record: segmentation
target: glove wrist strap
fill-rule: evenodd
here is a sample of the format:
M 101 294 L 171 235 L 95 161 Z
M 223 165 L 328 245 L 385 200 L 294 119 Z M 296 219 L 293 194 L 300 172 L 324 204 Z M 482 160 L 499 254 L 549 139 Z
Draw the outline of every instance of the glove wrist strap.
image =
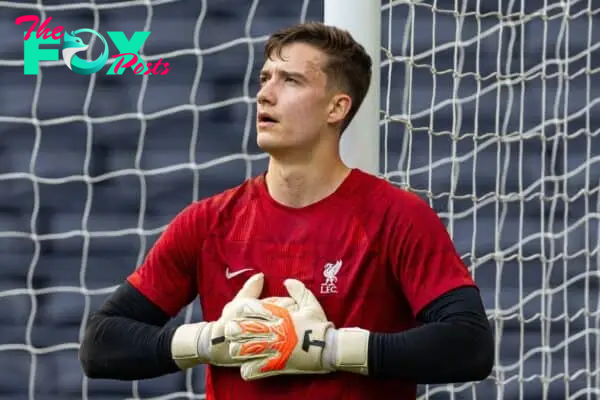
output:
M 193 367 L 199 364 L 208 362 L 209 358 L 210 335 L 209 322 L 199 322 L 201 323 L 186 324 L 182 325 L 175 330 L 171 343 L 171 353 L 174 361 L 180 369 L 185 369 Z
M 358 328 L 341 328 L 337 330 L 335 368 L 341 371 L 351 372 L 364 375 L 368 375 L 368 355 L 369 331 Z

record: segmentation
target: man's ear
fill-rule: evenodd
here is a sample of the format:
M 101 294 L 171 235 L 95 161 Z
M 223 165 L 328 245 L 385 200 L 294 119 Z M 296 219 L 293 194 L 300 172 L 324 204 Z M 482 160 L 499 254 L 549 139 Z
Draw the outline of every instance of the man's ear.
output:
M 340 93 L 332 96 L 329 104 L 328 113 L 328 124 L 335 124 L 342 123 L 350 111 L 352 100 L 350 96 L 344 93 Z

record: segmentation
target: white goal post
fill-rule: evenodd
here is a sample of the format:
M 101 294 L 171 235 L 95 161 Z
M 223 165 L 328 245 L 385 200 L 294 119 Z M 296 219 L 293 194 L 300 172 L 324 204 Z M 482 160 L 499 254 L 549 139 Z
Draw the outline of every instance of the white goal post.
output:
M 324 23 L 347 29 L 365 48 L 373 60 L 373 69 L 370 88 L 357 114 L 342 136 L 341 150 L 343 160 L 354 167 L 359 168 L 374 174 L 379 174 L 380 166 L 380 134 L 379 130 L 380 114 L 380 72 L 381 34 L 381 0 L 324 0 Z

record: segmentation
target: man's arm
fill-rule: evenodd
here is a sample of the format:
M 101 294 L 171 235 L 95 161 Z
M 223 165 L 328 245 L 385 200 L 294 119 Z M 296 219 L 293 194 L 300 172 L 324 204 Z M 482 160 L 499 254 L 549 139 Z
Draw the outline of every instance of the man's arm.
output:
M 331 330 L 326 341 L 331 345 L 324 360 L 339 369 L 376 376 L 401 378 L 424 384 L 465 382 L 483 380 L 491 373 L 494 359 L 494 340 L 478 289 L 467 268 L 459 256 L 446 229 L 438 215 L 419 196 L 406 194 L 392 202 L 397 208 L 390 211 L 386 228 L 389 239 L 386 251 L 401 293 L 406 300 L 420 326 L 403 332 L 391 333 L 376 333 L 354 328 Z
M 461 287 L 453 290 L 443 295 L 424 308 L 416 317 L 423 325 L 401 333 L 370 333 L 368 345 L 368 372 L 371 377 L 395 377 L 425 384 L 466 382 L 484 380 L 491 372 L 494 361 L 494 339 L 478 290 L 474 287 Z
M 250 277 L 238 292 L 232 301 L 226 305 L 218 321 L 206 321 L 184 324 L 174 327 L 167 327 L 166 324 L 171 316 L 158 307 L 128 281 L 121 285 L 117 290 L 90 319 L 80 350 L 80 362 L 87 377 L 94 378 L 125 380 L 134 380 L 152 378 L 193 367 L 202 363 L 208 363 L 219 366 L 240 366 L 239 362 L 231 358 L 228 351 L 228 345 L 224 340 L 224 324 L 235 316 L 227 310 L 236 308 L 237 301 L 242 303 L 248 299 L 258 299 L 263 287 L 264 276 L 260 273 Z M 284 307 L 292 304 L 281 302 Z
M 203 216 L 197 205 L 191 205 L 177 215 L 151 249 L 143 262 L 89 320 L 80 349 L 80 360 L 84 371 L 88 377 L 130 380 L 155 377 L 176 371 L 177 367 L 171 358 L 169 349 L 175 330 L 165 327 L 166 322 L 197 296 L 196 249 L 201 245 Z
M 450 383 L 482 380 L 490 374 L 494 358 L 494 341 L 479 291 L 466 266 L 458 254 L 445 226 L 432 208 L 415 194 L 405 197 L 406 212 L 397 212 L 389 227 L 389 254 L 394 266 L 393 270 L 400 288 L 420 326 L 404 332 L 391 334 L 375 333 L 369 336 L 369 374 L 379 376 L 396 376 L 422 383 Z
M 133 380 L 151 378 L 175 372 L 180 370 L 172 359 L 170 347 L 175 328 L 164 327 L 171 317 L 151 302 L 129 283 L 125 282 L 111 295 L 98 311 L 93 314 L 89 320 L 81 346 L 79 356 L 85 375 L 91 378 L 126 380 Z

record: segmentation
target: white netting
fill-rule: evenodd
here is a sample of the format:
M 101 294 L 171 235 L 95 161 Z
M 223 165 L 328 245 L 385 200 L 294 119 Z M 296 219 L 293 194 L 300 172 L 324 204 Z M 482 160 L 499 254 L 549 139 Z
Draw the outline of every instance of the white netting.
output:
M 137 383 L 85 380 L 77 359 L 77 351 L 88 316 L 136 266 L 171 218 L 188 203 L 239 183 L 264 168 L 266 157 L 253 145 L 253 112 L 258 68 L 262 63 L 264 40 L 272 30 L 307 19 L 322 19 L 322 5 L 310 2 L 173 0 L 169 1 L 97 1 L 66 4 L 60 1 L 41 0 L 36 2 L 0 1 L 0 71 L 0 257 L 0 365 L 5 366 L 0 381 L 0 393 L 11 398 L 49 399 L 204 398 L 203 369 Z M 124 31 L 129 39 L 134 31 L 152 31 L 139 53 L 149 62 L 168 61 L 172 70 L 165 76 L 106 75 L 107 67 L 88 77 L 69 72 L 62 61 L 42 61 L 38 76 L 24 76 L 23 34 L 31 24 L 15 25 L 16 17 L 31 14 L 52 19 L 47 27 L 63 26 L 69 31 L 90 27 L 108 39 L 107 31 Z M 101 51 L 97 37 L 79 35 L 88 44 L 87 59 L 96 59 Z M 183 312 L 176 322 L 198 320 L 202 317 L 196 304 Z M 118 53 L 109 39 L 110 55 Z
M 480 285 L 497 340 L 497 356 L 493 375 L 485 382 L 478 385 L 431 386 L 421 393 L 439 398 L 572 399 L 595 399 L 600 393 L 598 342 L 600 338 L 598 278 L 598 234 L 600 166 L 599 118 L 600 106 L 600 4 L 596 1 L 405 1 L 383 6 L 386 56 L 382 66 L 384 121 L 384 173 L 392 179 L 424 195 L 446 221 L 457 246 Z
M 9 365 L 0 377 L 0 392 L 12 398 L 202 398 L 202 370 L 138 383 L 90 381 L 82 377 L 75 353 L 90 310 L 96 307 L 137 264 L 173 215 L 190 201 L 233 185 L 263 168 L 265 157 L 254 147 L 252 114 L 257 72 L 266 35 L 273 29 L 306 19 L 322 19 L 322 2 L 314 1 L 101 1 L 67 4 L 45 0 L 36 2 L 0 2 L 0 171 L 0 310 L 0 342 L 0 365 Z M 387 177 L 425 195 L 446 220 L 459 249 L 480 284 L 497 339 L 497 359 L 493 375 L 485 383 L 423 388 L 425 398 L 597 398 L 599 391 L 598 220 L 600 88 L 598 22 L 600 5 L 588 1 L 394 1 L 383 6 L 382 121 L 382 168 Z M 149 61 L 170 61 L 172 69 L 167 76 L 80 76 L 67 70 L 62 61 L 42 62 L 39 76 L 23 76 L 22 29 L 14 24 L 15 17 L 28 14 L 54 18 L 49 26 L 63 25 L 68 29 L 90 28 L 102 33 L 112 30 L 153 32 L 140 52 Z M 178 321 L 200 318 L 197 307 L 190 307 Z M 97 57 L 97 40 L 91 37 L 89 58 Z

